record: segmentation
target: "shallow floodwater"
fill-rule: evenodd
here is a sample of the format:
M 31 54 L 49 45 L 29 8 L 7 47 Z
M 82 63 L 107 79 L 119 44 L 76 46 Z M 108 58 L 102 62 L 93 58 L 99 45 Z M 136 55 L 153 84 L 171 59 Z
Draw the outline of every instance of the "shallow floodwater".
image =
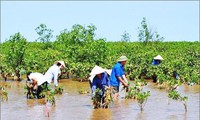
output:
M 148 85 L 144 89 L 146 92 L 147 90 L 151 91 L 151 95 L 148 100 L 142 113 L 136 101 L 123 99 L 120 96 L 119 100 L 112 103 L 109 109 L 93 109 L 91 100 L 90 93 L 84 94 L 78 94 L 79 89 L 85 89 L 89 91 L 89 86 L 88 82 L 79 82 L 66 79 L 62 79 L 59 84 L 64 87 L 64 93 L 61 95 L 56 95 L 56 106 L 46 105 L 49 109 L 50 116 L 48 117 L 46 116 L 44 99 L 36 100 L 38 99 L 26 99 L 26 95 L 24 94 L 24 90 L 25 82 L 9 81 L 5 82 L 1 80 L 0 85 L 6 86 L 6 90 L 8 91 L 8 101 L 1 102 L 1 120 L 55 120 L 122 120 L 120 119 L 129 120 L 199 120 L 200 105 L 199 101 L 200 92 L 199 85 L 190 86 L 186 85 L 181 86 L 178 90 L 181 94 L 188 97 L 188 110 L 186 113 L 182 103 L 177 101 L 171 101 L 169 106 L 167 102 L 168 98 L 165 90 L 158 89 L 154 83 L 148 81 Z

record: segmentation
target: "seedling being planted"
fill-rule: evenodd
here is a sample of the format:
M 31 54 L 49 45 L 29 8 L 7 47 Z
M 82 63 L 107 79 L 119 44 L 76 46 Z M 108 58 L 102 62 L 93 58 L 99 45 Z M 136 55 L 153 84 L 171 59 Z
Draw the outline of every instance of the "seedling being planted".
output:
M 93 106 L 94 109 L 100 108 L 101 106 L 101 98 L 102 92 L 98 87 L 94 92 L 92 96 Z
M 45 101 L 51 103 L 54 107 L 55 105 L 55 97 L 54 97 L 55 95 L 55 91 L 53 90 L 52 89 L 49 84 L 48 86 L 47 84 L 47 88 L 46 86 L 42 88 L 44 89 L 43 90 L 40 94 L 40 96 L 45 96 Z
M 55 88 L 54 93 L 57 94 L 62 94 L 64 90 L 63 87 L 64 86 L 59 86 Z
M 103 101 L 102 106 L 104 108 L 108 108 L 111 102 L 113 101 L 112 96 L 112 88 L 111 87 L 107 87 L 103 97 Z

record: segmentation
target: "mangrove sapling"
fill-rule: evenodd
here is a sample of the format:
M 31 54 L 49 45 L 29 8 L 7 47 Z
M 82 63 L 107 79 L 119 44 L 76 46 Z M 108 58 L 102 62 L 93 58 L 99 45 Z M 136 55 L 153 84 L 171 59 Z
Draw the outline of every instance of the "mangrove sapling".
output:
M 33 89 L 33 88 L 32 84 L 27 81 L 26 80 L 26 85 L 24 87 L 24 94 L 26 94 L 27 99 L 32 99 L 37 98 L 37 91 Z
M 188 97 L 184 96 L 183 98 L 178 92 L 179 91 L 173 90 L 172 90 L 168 93 L 168 97 L 173 100 L 181 101 L 183 103 L 185 110 L 186 113 L 187 111 L 187 105 Z
M 103 99 L 102 107 L 104 108 L 108 108 L 111 102 L 113 101 L 112 96 L 112 88 L 110 87 L 106 87 L 106 90 L 104 94 Z
M 8 93 L 5 89 L 5 88 L 0 86 L 0 92 L 1 100 L 4 101 L 8 101 Z
M 168 80 L 167 83 L 167 92 L 169 92 L 176 89 L 181 85 L 182 85 L 182 84 L 181 80 L 171 79 L 172 80 Z
M 143 90 L 143 86 L 147 85 L 147 82 L 142 79 L 136 79 L 134 82 L 133 86 L 131 87 L 130 88 L 127 95 L 124 97 L 127 99 L 136 99 L 140 108 L 141 111 L 143 111 L 145 105 L 149 96 L 150 96 L 150 91 L 145 92 L 141 91 Z
M 50 90 L 52 91 L 47 91 L 45 95 L 45 99 L 47 103 L 48 102 L 52 104 L 54 107 L 55 105 L 55 99 L 54 95 L 55 95 L 54 91 Z
M 128 82 L 128 86 L 124 86 L 123 84 L 123 88 L 121 90 L 122 94 L 123 92 L 125 96 L 127 93 L 128 93 L 130 85 L 130 82 Z
M 125 96 L 125 99 L 135 99 L 135 96 L 136 92 L 135 87 L 130 87 L 129 90 Z
M 92 96 L 93 106 L 94 109 L 100 108 L 101 106 L 101 101 L 102 89 L 101 91 L 98 87 L 94 92 Z
M 55 88 L 54 93 L 57 94 L 62 94 L 64 90 L 63 87 L 64 86 L 59 86 Z
M 143 86 L 147 85 L 147 82 L 142 79 L 136 79 L 134 82 L 133 86 L 131 87 L 129 87 L 129 89 L 125 97 L 125 99 L 135 99 L 136 98 L 136 94 L 141 91 L 142 91 L 143 87 Z
M 45 96 L 45 101 L 50 103 L 55 106 L 55 96 L 54 98 L 55 94 L 55 91 L 51 89 L 53 88 L 49 87 L 51 86 L 49 85 L 45 86 L 42 86 L 43 90 L 40 94 L 40 96 Z
M 143 111 L 145 105 L 149 96 L 150 96 L 150 91 L 145 92 L 141 91 L 143 92 L 138 92 L 136 95 L 136 99 L 140 108 L 141 111 Z
M 27 84 L 25 87 L 24 85 L 24 94 L 26 94 L 27 99 L 32 99 L 37 97 L 35 95 L 34 97 L 33 91 L 30 87 L 29 88 Z
M 83 88 L 82 88 L 78 91 L 80 95 L 81 94 L 85 94 L 89 93 L 89 91 Z

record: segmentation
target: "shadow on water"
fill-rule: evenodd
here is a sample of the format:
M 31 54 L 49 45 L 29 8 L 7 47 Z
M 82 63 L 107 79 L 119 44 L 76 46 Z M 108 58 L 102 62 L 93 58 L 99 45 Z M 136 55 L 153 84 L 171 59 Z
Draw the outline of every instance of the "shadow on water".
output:
M 50 114 L 49 119 L 46 115 L 46 105 L 44 99 L 26 99 L 24 92 L 24 88 L 25 82 L 7 81 L 8 82 L 1 81 L 0 85 L 5 86 L 8 93 L 8 102 L 1 102 L 1 120 L 15 120 L 16 118 L 22 120 L 76 120 L 115 120 L 119 119 L 132 120 L 162 120 L 160 119 L 169 120 L 199 120 L 199 96 L 200 92 L 199 89 L 199 85 L 190 86 L 186 85 L 181 86 L 178 90 L 182 95 L 189 97 L 188 104 L 188 113 L 185 112 L 184 107 L 182 103 L 177 101 L 171 101 L 169 105 L 167 103 L 168 98 L 165 90 L 161 90 L 157 88 L 154 83 L 150 82 L 148 84 L 144 89 L 145 91 L 147 90 L 151 91 L 151 95 L 148 100 L 144 108 L 144 111 L 141 112 L 139 106 L 135 100 L 127 100 L 120 97 L 119 100 L 112 103 L 109 109 L 93 109 L 91 100 L 90 93 L 84 94 L 79 94 L 79 89 L 84 89 L 90 91 L 88 82 L 81 82 L 73 81 L 69 79 L 62 79 L 59 84 L 64 87 L 64 93 L 61 95 L 56 95 L 56 106 L 54 107 L 50 105 L 47 106 Z

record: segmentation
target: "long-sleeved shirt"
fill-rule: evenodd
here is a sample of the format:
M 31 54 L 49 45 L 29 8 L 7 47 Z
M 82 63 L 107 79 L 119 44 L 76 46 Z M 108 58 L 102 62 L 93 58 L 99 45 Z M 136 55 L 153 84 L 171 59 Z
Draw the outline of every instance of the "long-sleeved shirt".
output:
M 39 86 L 43 84 L 45 81 L 46 83 L 46 79 L 43 74 L 39 73 L 32 73 L 29 75 L 29 79 L 32 80 L 33 80 L 33 79 L 37 81 L 37 85 Z
M 58 86 L 58 74 L 61 73 L 60 68 L 60 67 L 54 64 L 55 65 L 51 66 L 45 74 L 46 75 L 44 75 L 48 83 L 51 83 L 52 80 L 54 80 L 54 85 L 57 86 Z
M 153 60 L 152 65 L 159 65 L 161 63 L 157 61 L 158 60 Z

